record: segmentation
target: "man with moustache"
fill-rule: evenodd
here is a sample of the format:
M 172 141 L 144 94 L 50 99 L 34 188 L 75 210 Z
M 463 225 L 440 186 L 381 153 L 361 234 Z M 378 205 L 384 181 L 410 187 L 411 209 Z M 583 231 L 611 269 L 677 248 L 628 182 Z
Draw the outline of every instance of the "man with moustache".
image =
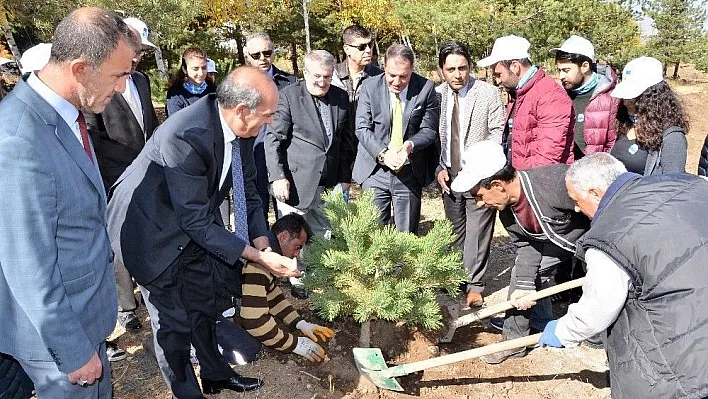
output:
M 170 118 L 158 128 L 136 159 L 114 185 L 108 209 L 110 240 L 116 254 L 139 284 L 151 318 L 156 356 L 164 378 L 175 398 L 203 398 L 190 361 L 190 343 L 194 346 L 200 366 L 203 393 L 217 393 L 224 389 L 242 392 L 260 388 L 262 380 L 238 376 L 218 352 L 214 327 L 216 314 L 212 260 L 216 259 L 240 273 L 243 259 L 257 263 L 278 277 L 297 276 L 299 272 L 290 270 L 291 260 L 268 250 L 269 244 L 259 196 L 255 187 L 255 170 L 252 153 L 253 139 L 264 124 L 271 123 L 277 104 L 277 90 L 270 77 L 251 67 L 240 67 L 231 72 L 219 86 L 216 93 L 207 96 Z M 234 234 L 223 227 L 218 207 L 232 186 L 235 212 Z
M 345 91 L 331 84 L 335 62 L 334 56 L 324 50 L 316 50 L 304 56 L 304 82 L 298 82 L 282 90 L 277 110 L 272 123 L 268 128 L 265 143 L 268 168 L 273 194 L 278 201 L 278 217 L 291 213 L 297 213 L 303 216 L 315 234 L 323 235 L 329 226 L 323 207 L 322 192 L 340 183 L 346 190 L 351 182 L 351 167 L 353 160 L 351 149 L 352 133 L 349 129 L 348 98 Z
M 437 136 L 440 109 L 433 83 L 413 72 L 414 56 L 411 49 L 401 44 L 393 44 L 386 50 L 384 74 L 366 79 L 362 86 L 356 117 L 356 135 L 359 141 L 353 172 L 354 180 L 361 183 L 363 189 L 374 190 L 374 204 L 380 209 L 380 221 L 386 225 L 394 221 L 398 231 L 417 232 L 420 217 L 422 188 L 432 182 L 439 157 L 439 142 Z
M 478 206 L 469 193 L 457 193 L 450 190 L 449 186 L 463 167 L 461 154 L 473 144 L 486 139 L 500 145 L 502 136 L 505 114 L 499 90 L 492 85 L 471 76 L 470 71 L 471 57 L 466 44 L 454 41 L 443 44 L 439 54 L 439 66 L 445 81 L 436 88 L 441 100 L 441 114 L 439 130 L 441 150 L 440 162 L 436 170 L 437 180 L 443 192 L 443 201 L 446 217 L 452 222 L 455 235 L 454 245 L 463 251 L 463 266 L 469 275 L 465 285 L 466 301 L 467 306 L 481 306 L 483 302 L 482 294 L 484 287 L 483 279 L 487 265 L 496 214 L 495 210 Z
M 0 283 L 0 318 L 7 324 L 0 332 L 0 351 L 14 356 L 35 384 L 36 395 L 41 398 L 111 398 L 110 368 L 104 340 L 114 330 L 117 314 L 113 258 L 106 228 L 106 195 L 93 148 L 90 141 L 83 111 L 101 113 L 115 93 L 124 91 L 132 60 L 140 45 L 137 37 L 119 16 L 101 9 L 85 7 L 74 10 L 59 23 L 55 30 L 49 63 L 40 70 L 27 74 L 0 104 L 0 165 L 3 175 L 0 191 Z
M 304 61 L 304 82 L 298 82 L 281 90 L 279 105 L 272 124 L 268 127 L 265 142 L 267 166 L 273 194 L 277 201 L 278 218 L 291 213 L 302 214 L 314 233 L 323 236 L 329 228 L 329 222 L 324 214 L 322 192 L 339 184 L 345 191 L 349 189 L 353 159 L 353 134 L 350 123 L 348 95 L 345 91 L 331 84 L 335 63 L 334 57 L 326 50 L 316 50 L 307 54 Z M 308 296 L 299 279 L 291 278 L 291 294 L 300 299 Z
M 332 84 L 347 91 L 350 105 L 349 108 L 351 131 L 355 131 L 355 120 L 356 108 L 362 83 L 368 78 L 374 76 L 382 74 L 384 72 L 372 63 L 373 49 L 373 41 L 371 32 L 367 29 L 356 24 L 347 27 L 343 32 L 342 39 L 344 44 L 343 49 L 346 56 L 346 59 L 336 65 L 334 75 L 332 80 Z
M 451 189 L 456 192 L 469 194 L 479 206 L 498 210 L 500 219 L 515 246 L 516 254 L 509 287 L 508 299 L 515 300 L 515 308 L 507 311 L 503 323 L 503 340 L 509 340 L 529 335 L 532 328 L 540 332 L 553 317 L 550 299 L 546 298 L 535 302 L 523 299 L 528 294 L 547 287 L 549 281 L 559 264 L 572 258 L 575 251 L 575 243 L 589 228 L 589 219 L 577 212 L 564 184 L 564 180 L 568 165 L 562 164 L 547 165 L 522 171 L 517 170 L 508 162 L 501 145 L 485 140 L 471 145 L 464 154 L 465 162 L 463 168 L 451 185 Z M 490 364 L 498 364 L 509 358 L 518 358 L 526 355 L 527 348 L 520 348 L 496 353 L 483 357 L 484 361 Z
M 572 102 L 566 93 L 553 79 L 531 63 L 529 51 L 530 43 L 524 38 L 513 35 L 496 38 L 491 54 L 477 63 L 478 66 L 492 68 L 496 82 L 509 92 L 510 98 L 507 108 L 507 116 L 503 140 L 508 158 L 516 170 L 522 170 L 537 166 L 561 163 L 571 164 L 573 160 L 573 119 Z

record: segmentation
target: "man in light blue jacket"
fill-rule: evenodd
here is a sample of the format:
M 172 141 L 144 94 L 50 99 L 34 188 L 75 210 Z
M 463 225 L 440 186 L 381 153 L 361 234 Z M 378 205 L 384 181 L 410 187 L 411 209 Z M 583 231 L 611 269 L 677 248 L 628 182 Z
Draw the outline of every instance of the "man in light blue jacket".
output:
M 106 195 L 82 111 L 101 112 L 115 92 L 123 92 L 131 67 L 131 60 L 139 49 L 139 40 L 118 15 L 96 8 L 81 8 L 72 12 L 57 26 L 49 64 L 25 77 L 0 104 L 0 317 L 0 351 L 16 357 L 35 384 L 37 396 L 41 398 L 111 398 L 110 368 L 106 355 L 105 340 L 115 327 L 117 303 L 112 253 L 106 229 Z

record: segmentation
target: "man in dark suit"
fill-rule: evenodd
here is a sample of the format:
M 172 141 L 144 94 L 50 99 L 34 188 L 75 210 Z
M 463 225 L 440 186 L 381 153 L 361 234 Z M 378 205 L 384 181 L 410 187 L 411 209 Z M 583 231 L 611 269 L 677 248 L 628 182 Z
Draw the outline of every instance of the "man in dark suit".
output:
M 255 32 L 246 38 L 245 52 L 247 64 L 257 68 L 272 78 L 279 91 L 298 80 L 295 76 L 279 69 L 272 63 L 274 58 L 273 46 L 270 38 L 265 32 Z M 265 125 L 259 133 L 254 144 L 254 158 L 256 163 L 257 173 L 257 188 L 262 201 L 264 214 L 267 222 L 271 198 L 269 191 L 269 183 L 264 144 L 266 130 Z M 275 200 L 273 200 L 273 208 L 277 215 L 277 208 Z
M 393 205 L 395 226 L 400 231 L 417 232 L 420 214 L 422 188 L 432 182 L 439 155 L 438 126 L 440 109 L 433 82 L 413 73 L 414 56 L 411 49 L 401 44 L 393 44 L 387 50 L 385 58 L 385 74 L 369 78 L 363 83 L 356 115 L 356 133 L 359 143 L 353 174 L 354 180 L 362 184 L 362 188 L 374 190 L 374 201 L 381 211 L 381 221 L 386 224 L 391 222 L 391 209 Z
M 324 214 L 321 195 L 324 190 L 332 188 L 339 182 L 346 191 L 351 183 L 351 167 L 353 160 L 350 143 L 352 135 L 348 121 L 348 95 L 344 90 L 331 85 L 335 62 L 334 56 L 324 50 L 316 50 L 306 55 L 304 62 L 304 82 L 298 82 L 282 90 L 277 111 L 272 124 L 268 127 L 265 142 L 268 171 L 274 195 L 278 201 L 278 217 L 294 212 L 303 215 L 315 234 L 323 235 L 328 228 L 329 224 Z
M 144 73 L 136 70 L 145 50 L 156 47 L 148 40 L 149 30 L 142 21 L 135 18 L 128 18 L 123 21 L 130 26 L 141 39 L 142 50 L 135 54 L 132 65 L 132 70 L 123 93 L 116 93 L 101 114 L 85 113 L 89 133 L 93 142 L 104 186 L 108 191 L 122 173 L 138 155 L 159 123 L 152 103 L 149 79 Z M 132 278 L 123 265 L 116 262 L 116 280 L 118 299 L 118 323 L 128 331 L 137 331 L 143 327 L 135 312 L 138 304 L 135 298 Z
M 37 396 L 41 398 L 111 398 L 110 366 L 106 354 L 105 339 L 115 328 L 116 312 L 115 274 L 106 223 L 106 196 L 82 111 L 101 112 L 114 94 L 124 90 L 134 53 L 139 50 L 139 40 L 118 15 L 96 8 L 79 8 L 66 17 L 57 25 L 49 63 L 40 70 L 28 73 L 0 104 L 0 168 L 3 180 L 0 189 L 0 318 L 0 351 L 14 356 L 35 384 Z
M 269 244 L 260 201 L 255 185 L 255 170 L 252 152 L 253 139 L 264 124 L 271 122 L 277 106 L 277 90 L 271 79 L 254 68 L 242 67 L 231 72 L 217 89 L 217 93 L 206 96 L 185 110 L 176 114 L 159 127 L 136 159 L 114 185 L 108 209 L 110 240 L 116 255 L 139 283 L 151 318 L 156 356 L 164 378 L 176 398 L 202 397 L 189 357 L 191 343 L 196 350 L 204 393 L 216 393 L 223 389 L 248 392 L 261 386 L 262 380 L 238 376 L 218 352 L 214 326 L 216 315 L 213 279 L 209 255 L 240 272 L 241 258 L 258 263 L 277 276 L 296 276 L 300 273 L 291 269 L 293 261 L 268 250 Z M 235 234 L 224 229 L 218 207 L 233 184 L 235 210 Z

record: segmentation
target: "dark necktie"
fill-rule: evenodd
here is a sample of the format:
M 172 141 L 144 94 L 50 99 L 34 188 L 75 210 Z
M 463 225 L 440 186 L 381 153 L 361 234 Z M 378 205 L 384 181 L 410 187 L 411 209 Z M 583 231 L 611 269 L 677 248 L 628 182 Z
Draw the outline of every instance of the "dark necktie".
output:
M 451 130 L 450 151 L 451 173 L 452 176 L 456 176 L 459 172 L 461 167 L 460 140 L 459 125 L 459 107 L 458 92 L 453 90 L 453 105 L 451 119 Z
M 232 143 L 232 164 L 231 162 L 233 185 L 233 196 L 234 228 L 234 234 L 239 238 L 247 243 L 249 242 L 248 235 L 248 216 L 245 196 L 245 192 L 243 176 L 242 162 L 240 152 L 240 141 L 237 137 Z
M 90 146 L 89 141 L 86 122 L 83 113 L 79 111 L 77 119 L 81 136 L 82 144 L 87 155 L 93 164 L 94 161 Z

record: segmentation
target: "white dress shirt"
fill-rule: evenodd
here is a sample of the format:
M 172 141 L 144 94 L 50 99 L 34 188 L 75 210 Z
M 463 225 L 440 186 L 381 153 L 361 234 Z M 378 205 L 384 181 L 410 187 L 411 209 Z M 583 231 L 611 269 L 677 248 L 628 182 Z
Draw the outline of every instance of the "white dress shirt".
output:
M 72 130 L 75 136 L 83 148 L 84 145 L 81 136 L 79 125 L 77 120 L 78 116 L 78 111 L 76 107 L 68 101 L 59 95 L 49 87 L 33 72 L 30 75 L 27 81 L 30 87 L 52 107 L 61 117 Z
M 222 188 L 229 170 L 231 166 L 232 156 L 232 150 L 233 146 L 232 143 L 236 138 L 235 134 L 228 125 L 224 119 L 222 113 L 223 111 L 220 105 L 218 105 L 218 109 L 219 117 L 224 137 L 224 162 L 222 168 L 222 172 L 220 178 L 219 189 Z
M 390 98 L 390 106 L 391 116 L 393 112 L 393 105 L 396 96 L 400 99 L 402 115 L 404 114 L 406 104 L 407 100 L 406 99 L 409 86 L 408 85 L 398 94 L 394 93 L 390 91 L 389 90 Z M 404 128 L 405 130 L 405 125 Z
M 559 319 L 555 331 L 555 335 L 564 346 L 569 347 L 577 346 L 580 342 L 606 330 L 617 318 L 625 304 L 630 286 L 630 277 L 617 263 L 602 251 L 592 248 L 586 252 L 587 273 L 583 288 L 583 294 L 578 303 L 569 306 L 567 314 Z
M 445 133 L 447 138 L 445 152 L 446 166 L 451 168 L 451 156 L 450 152 L 451 140 L 451 128 L 452 114 L 454 103 L 454 91 L 450 88 L 447 92 L 447 99 L 446 120 Z M 460 150 L 460 154 L 464 154 L 465 136 L 465 130 L 461 124 L 461 116 L 464 115 L 467 110 L 466 105 L 462 100 L 466 97 L 468 91 L 468 87 L 466 84 L 458 93 L 458 101 L 459 105 L 458 114 L 458 122 L 460 138 L 459 142 Z
M 144 130 L 144 121 L 143 116 L 142 105 L 137 88 L 131 76 L 129 76 L 126 84 L 126 88 L 122 95 L 128 104 L 132 111 L 142 130 Z

